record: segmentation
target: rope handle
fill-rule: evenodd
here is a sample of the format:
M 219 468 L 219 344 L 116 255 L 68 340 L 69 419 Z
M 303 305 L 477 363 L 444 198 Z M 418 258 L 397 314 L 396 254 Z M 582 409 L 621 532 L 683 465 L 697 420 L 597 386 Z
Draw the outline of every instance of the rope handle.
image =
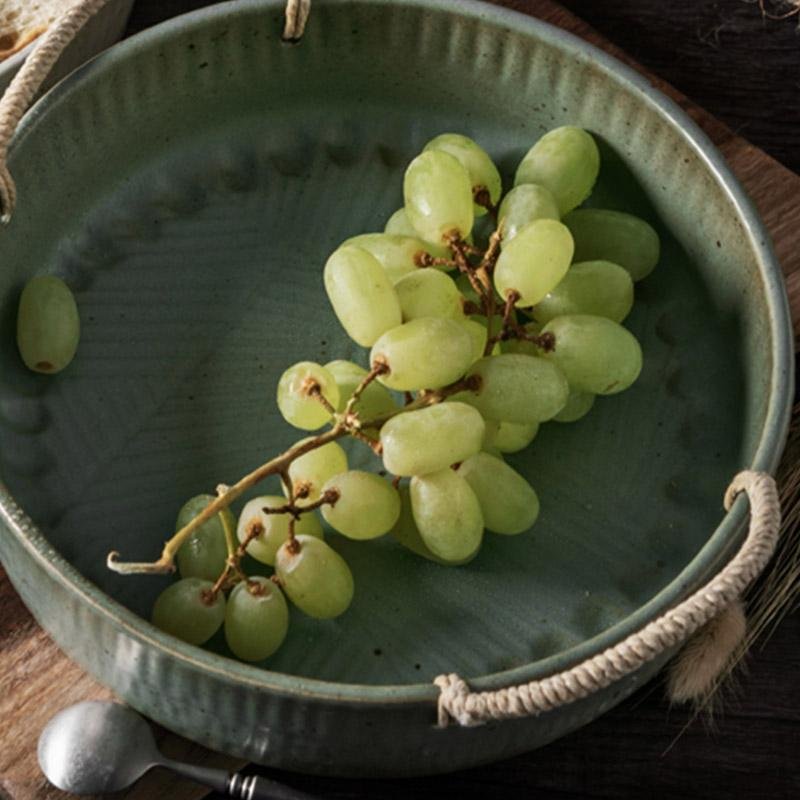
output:
M 745 491 L 750 501 L 750 524 L 748 533 L 740 549 L 728 564 L 704 586 L 678 605 L 612 647 L 566 670 L 543 679 L 494 691 L 471 692 L 466 682 L 456 674 L 440 675 L 433 681 L 440 689 L 438 701 L 438 726 L 444 729 L 452 720 L 463 726 L 475 726 L 490 721 L 538 715 L 584 698 L 620 680 L 664 652 L 680 644 L 737 600 L 762 571 L 773 555 L 778 540 L 781 518 L 779 497 L 774 478 L 763 472 L 743 471 L 734 478 L 725 495 L 724 508 L 729 511 L 737 495 Z
M 16 186 L 7 166 L 8 149 L 22 117 L 61 54 L 89 20 L 112 0 L 77 0 L 74 4 L 43 34 L 6 90 L 0 102 L 0 223 L 6 224 L 10 222 L 16 203 Z M 311 0 L 286 0 L 283 40 L 297 42 L 302 37 L 310 12 Z

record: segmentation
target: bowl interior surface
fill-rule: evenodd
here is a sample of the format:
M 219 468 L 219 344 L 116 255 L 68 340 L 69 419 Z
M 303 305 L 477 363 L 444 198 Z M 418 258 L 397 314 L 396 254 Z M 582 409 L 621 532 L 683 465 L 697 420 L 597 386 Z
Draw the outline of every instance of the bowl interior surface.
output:
M 597 136 L 603 156 L 600 178 L 588 205 L 632 211 L 653 223 L 664 250 L 658 269 L 636 288 L 636 305 L 626 324 L 643 343 L 644 371 L 630 392 L 598 400 L 590 415 L 573 425 L 545 424 L 531 448 L 506 460 L 533 483 L 543 506 L 534 529 L 515 538 L 488 534 L 479 557 L 463 568 L 444 568 L 422 560 L 388 540 L 356 544 L 332 533 L 328 540 L 350 563 L 358 586 L 352 609 L 338 621 L 314 621 L 293 610 L 288 640 L 265 667 L 278 672 L 338 682 L 391 685 L 422 682 L 443 671 L 482 676 L 561 653 L 627 618 L 674 580 L 704 545 L 723 519 L 722 495 L 732 475 L 753 460 L 765 427 L 775 371 L 769 303 L 754 247 L 730 198 L 692 142 L 634 85 L 549 28 L 473 4 L 320 3 L 299 46 L 281 44 L 279 4 L 242 3 L 199 14 L 136 38 L 63 83 L 32 114 L 11 158 L 20 193 L 17 216 L 1 236 L 0 457 L 3 479 L 58 552 L 102 590 L 144 618 L 169 578 L 121 577 L 104 568 L 111 548 L 133 561 L 156 558 L 184 500 L 240 476 L 302 436 L 280 419 L 274 399 L 278 376 L 296 360 L 366 359 L 367 353 L 346 338 L 326 300 L 321 277 L 325 258 L 345 237 L 381 228 L 400 203 L 403 169 L 429 138 L 445 130 L 470 134 L 495 157 L 509 189 L 518 159 L 544 131 L 562 124 L 583 125 Z M 15 310 L 23 283 L 40 272 L 61 275 L 76 291 L 82 322 L 81 349 L 68 371 L 50 378 L 24 370 L 14 345 Z M 365 446 L 349 447 L 352 467 L 379 468 Z M 258 493 L 279 494 L 278 481 L 268 481 Z M 211 648 L 227 653 L 220 635 Z

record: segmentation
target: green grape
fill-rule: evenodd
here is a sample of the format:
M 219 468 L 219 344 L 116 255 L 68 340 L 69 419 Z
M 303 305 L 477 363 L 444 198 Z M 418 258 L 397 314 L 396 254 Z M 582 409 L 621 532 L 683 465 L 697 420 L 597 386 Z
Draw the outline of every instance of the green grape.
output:
M 616 322 L 621 322 L 629 313 L 634 301 L 633 281 L 625 269 L 613 263 L 601 260 L 576 263 L 572 265 L 560 283 L 534 307 L 533 312 L 538 323 L 544 324 L 557 317 L 570 314 L 587 314 L 606 317 Z
M 431 269 L 421 269 L 400 279 L 395 286 L 399 301 L 404 322 L 423 317 L 439 317 L 455 319 L 463 319 L 463 299 L 453 280 L 444 273 Z
M 437 471 L 463 460 L 481 449 L 485 425 L 480 413 L 470 406 L 460 402 L 448 402 L 398 414 L 381 427 L 380 437 L 384 467 L 392 474 L 402 476 L 419 475 Z
M 401 511 L 396 523 L 390 532 L 391 536 L 402 545 L 416 554 L 438 564 L 451 566 L 463 564 L 472 560 L 477 553 L 477 549 L 465 559 L 453 561 L 447 561 L 434 554 L 425 544 L 414 520 L 410 496 L 410 488 L 406 485 L 401 485 L 398 489 L 401 501 Z
M 163 631 L 191 644 L 198 645 L 202 644 L 212 637 L 222 624 L 225 616 L 225 597 L 220 591 L 210 600 L 212 582 L 195 577 L 181 579 L 167 587 L 157 598 L 152 611 L 152 623 Z
M 445 133 L 434 138 L 425 145 L 423 151 L 438 150 L 448 153 L 456 158 L 466 170 L 473 188 L 482 187 L 488 191 L 492 206 L 499 202 L 502 191 L 502 182 L 499 172 L 486 151 L 470 138 L 459 134 Z M 475 203 L 472 208 L 475 216 L 481 216 L 487 213 L 487 209 Z
M 359 540 L 373 539 L 383 535 L 391 529 L 397 520 L 400 510 L 400 499 L 396 489 L 384 478 L 371 473 L 353 470 L 333 477 L 324 486 L 323 491 L 334 490 L 339 491 L 339 498 L 334 504 L 322 506 L 322 514 L 325 519 L 336 531 L 349 538 Z
M 308 502 L 316 501 L 320 496 L 323 485 L 334 475 L 347 471 L 348 465 L 346 453 L 337 442 L 329 442 L 302 455 L 293 460 L 288 469 L 289 477 L 296 495 L 305 489 Z M 298 444 L 309 441 L 309 438 L 302 440 Z
M 579 420 L 589 412 L 593 406 L 596 395 L 571 389 L 566 403 L 562 410 L 552 419 L 555 421 L 565 423 L 573 422 Z
M 236 585 L 230 593 L 226 604 L 224 633 L 228 646 L 236 657 L 244 661 L 260 661 L 270 656 L 281 646 L 288 632 L 289 615 L 286 601 L 280 589 L 268 578 L 261 576 L 254 576 Z
M 354 591 L 353 576 L 347 564 L 340 555 L 320 539 L 302 535 L 295 538 L 299 549 L 296 553 L 288 542 L 279 548 L 276 558 L 276 572 L 288 597 L 298 608 L 309 616 L 321 619 L 335 618 L 345 612 L 351 603 Z
M 565 217 L 564 222 L 572 233 L 575 243 L 575 261 L 606 260 L 619 265 L 628 270 L 633 281 L 638 281 L 649 275 L 658 262 L 660 254 L 660 241 L 657 233 L 647 222 L 633 215 L 613 210 L 591 209 L 578 209 Z
M 437 150 L 430 150 L 420 154 L 411 162 L 405 173 L 403 189 L 406 213 L 413 226 L 425 240 L 442 243 L 445 237 L 455 232 L 462 238 L 469 236 L 473 223 L 473 204 L 470 178 L 466 170 L 458 160 L 450 154 Z
M 386 272 L 392 284 L 396 284 L 404 276 L 418 272 L 420 269 L 415 260 L 416 256 L 421 253 L 429 253 L 431 247 L 416 235 L 410 236 L 392 235 L 385 233 L 369 233 L 353 237 L 345 241 L 341 247 L 356 246 L 367 251 L 376 258 Z
M 586 315 L 569 315 L 556 318 L 544 327 L 544 333 L 552 333 L 555 339 L 555 349 L 546 355 L 548 359 L 560 367 L 573 389 L 585 392 L 604 395 L 618 393 L 628 388 L 638 378 L 642 365 L 642 350 L 636 338 L 622 326 L 605 318 Z
M 464 478 L 451 469 L 447 468 L 437 472 L 412 478 L 410 485 L 410 495 L 413 517 L 423 541 L 427 548 L 438 557 L 449 562 L 464 561 L 473 556 L 481 545 L 484 525 L 479 502 L 474 492 Z
M 501 452 L 506 453 L 514 453 L 522 450 L 530 444 L 538 433 L 539 427 L 539 423 L 516 423 L 505 421 L 500 421 L 498 429 L 492 440 L 491 444 Z
M 472 343 L 472 363 L 483 356 L 488 337 L 487 327 L 474 319 L 463 319 L 461 323 L 470 335 Z
M 529 424 L 549 420 L 562 409 L 567 399 L 569 388 L 563 373 L 550 362 L 544 359 L 522 354 L 502 354 L 498 356 L 485 357 L 474 364 L 469 371 L 470 376 L 480 376 L 481 384 L 479 390 L 465 392 L 468 402 L 476 408 L 488 419 Z
M 72 360 L 77 350 L 80 334 L 80 319 L 74 296 L 68 287 L 60 278 L 53 276 L 38 276 L 29 280 L 23 290 L 19 302 L 17 320 L 17 345 L 23 361 L 30 370 L 42 373 L 56 373 L 64 369 Z
M 525 183 L 517 186 L 507 193 L 499 207 L 498 222 L 502 227 L 503 242 L 507 244 L 525 227 L 538 219 L 547 219 L 560 220 L 560 213 L 556 202 L 551 192 L 545 187 L 530 183 Z
M 398 299 L 389 275 L 376 257 L 363 248 L 349 245 L 340 247 L 329 257 L 324 269 L 324 285 L 335 314 L 350 338 L 362 346 L 369 347 L 386 331 L 400 324 L 401 313 Z
M 521 294 L 516 306 L 531 306 L 539 302 L 557 286 L 567 272 L 573 256 L 573 244 L 570 232 L 561 222 L 549 219 L 539 219 L 520 230 L 511 242 L 504 244 L 495 268 L 494 279 L 495 287 L 504 299 L 512 289 Z
M 542 185 L 550 191 L 556 200 L 561 216 L 572 210 L 588 197 L 598 176 L 600 164 L 599 152 L 592 136 L 584 130 L 576 127 L 566 126 L 552 130 L 543 136 L 526 154 L 518 167 L 515 178 L 515 186 L 528 183 Z
M 313 362 L 298 362 L 284 372 L 280 379 L 277 390 L 277 401 L 279 409 L 285 420 L 296 427 L 305 430 L 315 430 L 331 420 L 331 415 L 319 400 L 310 393 L 310 388 L 316 386 L 329 404 L 335 408 L 339 402 L 339 390 L 333 375 L 322 366 Z
M 270 514 L 263 512 L 264 507 L 274 509 L 283 507 L 288 502 L 284 496 L 261 496 L 250 500 L 244 507 L 239 517 L 236 531 L 239 542 L 244 542 L 249 532 L 250 525 L 254 522 L 260 523 L 264 530 L 246 546 L 248 554 L 260 562 L 274 566 L 277 550 L 289 537 L 289 525 L 291 517 L 288 513 Z M 314 512 L 305 512 L 295 523 L 294 530 L 296 534 L 302 534 L 319 538 L 323 537 L 322 525 Z
M 355 406 L 355 410 L 359 415 L 362 421 L 370 420 L 387 414 L 395 410 L 397 406 L 389 391 L 379 383 L 373 381 L 362 392 Z M 341 360 L 328 362 L 325 367 L 335 378 L 339 391 L 339 402 L 336 408 L 337 412 L 343 412 L 352 394 L 367 374 L 367 370 L 352 362 Z
M 182 578 L 194 577 L 215 581 L 225 567 L 227 556 L 227 549 L 225 531 L 225 523 L 232 532 L 236 524 L 230 509 L 225 508 L 200 525 L 180 547 L 176 557 L 178 570 Z M 216 498 L 211 495 L 198 495 L 187 501 L 179 511 L 175 527 L 176 532 L 184 527 L 202 512 Z
M 413 226 L 408 218 L 405 208 L 403 207 L 394 212 L 387 222 L 384 229 L 385 233 L 390 234 L 408 237 L 419 238 L 420 235 Z M 450 251 L 448 247 L 437 242 L 436 243 L 426 241 L 426 249 L 431 255 L 441 258 L 450 258 Z
M 460 321 L 438 318 L 419 318 L 403 324 L 385 333 L 373 346 L 370 356 L 370 364 L 385 363 L 391 371 L 378 377 L 382 384 L 397 391 L 414 391 L 424 389 L 437 389 L 452 383 L 461 377 L 472 362 L 473 348 L 472 338 Z
M 529 529 L 537 519 L 539 512 L 539 501 L 536 493 L 524 477 L 498 458 L 482 451 L 474 455 L 460 465 L 456 472 L 465 479 L 477 497 L 483 517 L 485 527 L 492 532 L 509 535 L 519 534 Z

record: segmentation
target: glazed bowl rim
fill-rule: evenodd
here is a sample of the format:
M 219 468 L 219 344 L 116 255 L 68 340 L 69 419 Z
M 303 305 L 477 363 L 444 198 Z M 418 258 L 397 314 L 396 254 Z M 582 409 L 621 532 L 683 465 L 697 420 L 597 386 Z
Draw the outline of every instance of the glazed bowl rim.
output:
M 749 198 L 709 138 L 674 101 L 650 84 L 647 78 L 580 37 L 529 15 L 474 0 L 461 0 L 457 8 L 448 0 L 358 0 L 361 6 L 397 5 L 454 14 L 509 28 L 559 49 L 578 61 L 589 61 L 609 80 L 615 81 L 677 131 L 719 185 L 735 209 L 754 254 L 763 283 L 771 338 L 772 369 L 768 409 L 758 448 L 749 469 L 773 473 L 780 457 L 790 417 L 793 374 L 793 344 L 788 303 L 783 278 L 766 230 Z M 433 703 L 439 691 L 432 683 L 385 685 L 342 683 L 299 677 L 245 664 L 182 642 L 162 632 L 84 578 L 66 559 L 54 551 L 43 533 L 22 513 L 7 488 L 0 484 L 0 517 L 28 554 L 57 583 L 110 624 L 143 645 L 226 682 L 308 699 L 354 703 Z M 646 624 L 679 600 L 716 564 L 743 528 L 748 503 L 741 497 L 724 517 L 704 546 L 671 582 L 646 603 L 605 631 L 557 654 L 510 669 L 475 677 L 465 676 L 476 690 L 493 690 L 546 677 L 602 651 Z M 232 0 L 175 17 L 124 40 L 79 69 L 47 93 L 26 116 L 12 146 L 23 140 L 46 117 L 47 111 L 59 101 L 80 90 L 83 83 L 96 72 L 193 28 L 200 28 L 222 16 L 283 8 L 283 0 Z

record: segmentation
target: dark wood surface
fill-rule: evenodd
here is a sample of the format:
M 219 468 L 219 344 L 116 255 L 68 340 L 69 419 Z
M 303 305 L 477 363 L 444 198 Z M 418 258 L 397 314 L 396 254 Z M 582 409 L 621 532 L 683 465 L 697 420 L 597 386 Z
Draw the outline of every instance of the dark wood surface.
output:
M 741 677 L 738 694 L 728 696 L 712 727 L 681 709 L 670 709 L 664 701 L 662 688 L 656 681 L 593 724 L 539 751 L 462 773 L 426 779 L 374 782 L 333 780 L 294 775 L 278 775 L 287 783 L 325 798 L 651 798 L 796 800 L 800 793 L 800 615 L 790 616 L 764 648 L 751 655 L 749 673 Z M 659 0 L 564 0 L 563 4 L 594 25 L 605 37 L 746 137 L 796 171 L 800 170 L 800 38 L 796 20 L 764 20 L 756 3 L 749 0 Z M 15 748 L 1 733 L 8 721 L 2 700 L 30 696 L 25 708 L 13 709 L 29 719 L 16 736 L 30 729 L 42 697 L 59 705 L 101 690 L 62 657 L 32 622 L 0 573 L 0 646 L 5 658 L 18 659 L 22 667 L 13 673 L 30 691 L 20 693 L 20 685 L 4 685 L 0 697 L 0 741 L 6 754 Z M 800 271 L 796 232 L 800 227 L 800 202 L 793 201 L 784 174 L 700 114 L 701 122 L 716 131 L 715 138 L 759 204 L 781 252 L 791 288 Z M 206 0 L 137 0 L 129 33 L 184 11 L 210 4 Z M 189 798 L 190 786 L 165 782 L 163 776 L 136 791 L 136 798 Z M 52 677 L 33 665 L 46 649 L 52 668 L 60 673 L 58 698 L 53 698 Z M 47 792 L 37 776 L 14 799 L 64 796 Z M 505 4 L 527 11 L 540 10 L 544 4 L 533 0 L 504 0 Z M 196 760 L 195 751 L 177 749 L 169 754 Z M 175 737 L 166 737 L 167 748 L 188 747 Z M 31 748 L 30 742 L 17 748 L 20 761 Z M 0 787 L 9 789 L 4 773 L 0 768 Z M 13 759 L 4 763 L 13 771 Z
M 541 750 L 503 762 L 452 775 L 426 779 L 372 782 L 335 780 L 289 775 L 281 776 L 287 783 L 328 798 L 488 798 L 627 798 L 654 797 L 794 800 L 800 796 L 800 613 L 789 617 L 762 650 L 751 656 L 749 674 L 741 678 L 738 696 L 730 694 L 714 721 L 694 720 L 684 709 L 669 709 L 659 683 L 651 684 L 622 705 L 584 729 Z M 733 129 L 795 171 L 800 171 L 800 33 L 797 19 L 773 20 L 763 16 L 757 3 L 743 0 L 562 0 L 562 4 L 595 27 L 601 34 Z M 143 27 L 173 13 L 206 4 L 195 0 L 138 0 L 130 27 Z M 521 10 L 533 10 L 534 3 L 517 0 L 505 3 Z M 777 4 L 764 3 L 766 9 L 778 12 Z

